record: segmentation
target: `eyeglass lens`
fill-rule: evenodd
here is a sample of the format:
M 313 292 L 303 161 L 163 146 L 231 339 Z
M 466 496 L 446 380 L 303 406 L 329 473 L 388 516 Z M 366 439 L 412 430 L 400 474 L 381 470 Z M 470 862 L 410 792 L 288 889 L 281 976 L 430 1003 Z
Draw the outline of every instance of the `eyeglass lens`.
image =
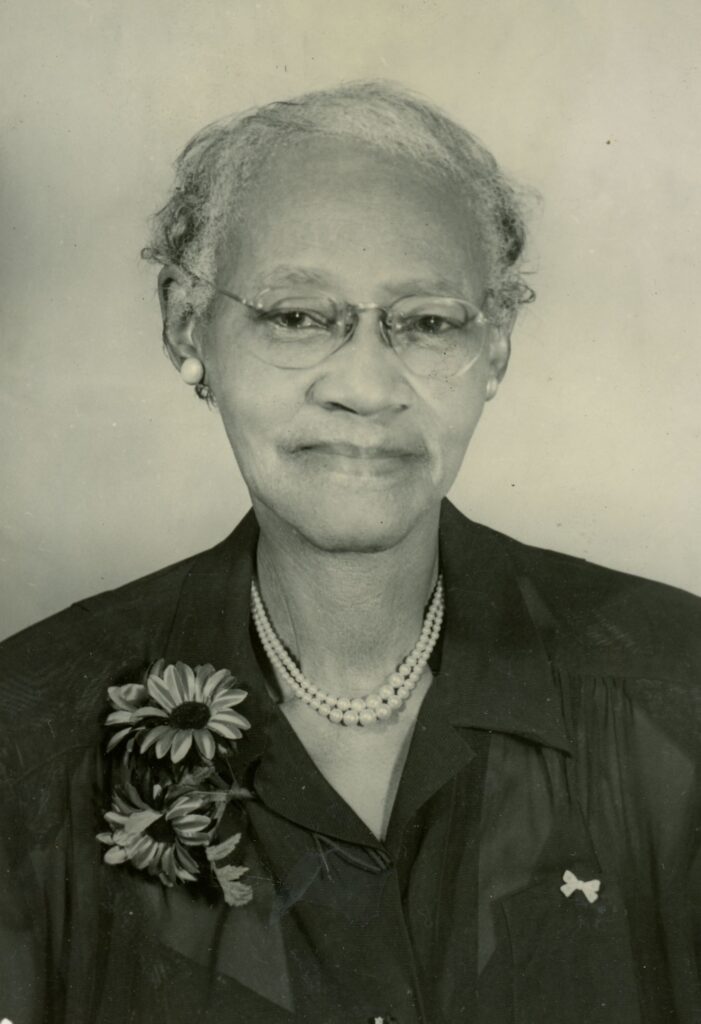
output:
M 358 317 L 365 314 L 379 316 L 383 334 L 405 366 L 416 375 L 451 377 L 468 369 L 479 357 L 484 343 L 486 322 L 479 310 L 465 300 L 441 296 L 412 296 L 399 299 L 385 310 L 360 310 L 327 296 L 313 295 L 289 295 L 270 288 L 248 305 L 252 315 L 252 340 L 261 359 L 280 368 L 309 368 L 321 362 L 343 345 L 356 328 Z

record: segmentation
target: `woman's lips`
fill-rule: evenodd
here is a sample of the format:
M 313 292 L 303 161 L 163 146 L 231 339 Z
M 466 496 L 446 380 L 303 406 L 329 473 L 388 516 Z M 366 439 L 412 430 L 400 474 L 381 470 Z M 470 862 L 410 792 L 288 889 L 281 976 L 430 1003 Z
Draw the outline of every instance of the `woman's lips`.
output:
M 312 451 L 351 458 L 366 459 L 400 458 L 415 457 L 419 454 L 417 450 L 405 447 L 385 445 L 359 445 L 347 442 L 320 442 L 302 446 L 297 450 L 306 451 Z
M 292 453 L 306 461 L 313 462 L 330 470 L 357 476 L 382 476 L 398 472 L 406 468 L 409 463 L 423 458 L 424 452 L 418 447 L 413 447 L 390 445 L 360 445 L 348 442 L 319 442 L 297 446 Z

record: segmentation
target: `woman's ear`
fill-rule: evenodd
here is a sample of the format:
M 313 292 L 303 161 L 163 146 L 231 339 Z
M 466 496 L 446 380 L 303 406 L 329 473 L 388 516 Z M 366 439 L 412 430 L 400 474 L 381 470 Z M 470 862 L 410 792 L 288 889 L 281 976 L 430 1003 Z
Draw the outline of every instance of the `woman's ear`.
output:
M 158 289 L 163 325 L 162 335 L 164 346 L 175 367 L 179 369 L 185 359 L 200 356 L 199 346 L 195 337 L 195 316 L 191 296 L 192 283 L 186 272 L 174 265 L 167 265 L 161 269 L 158 279 Z
M 494 332 L 490 340 L 489 349 L 489 355 L 490 373 L 497 381 L 501 381 L 507 369 L 511 350 L 511 343 L 510 339 L 511 329 L 511 325 L 500 325 Z
M 489 367 L 487 379 L 485 383 L 485 398 L 488 402 L 495 396 L 499 385 L 507 370 L 511 349 L 511 333 L 516 317 L 516 311 L 513 311 L 506 320 L 494 326 L 490 333 L 489 350 Z

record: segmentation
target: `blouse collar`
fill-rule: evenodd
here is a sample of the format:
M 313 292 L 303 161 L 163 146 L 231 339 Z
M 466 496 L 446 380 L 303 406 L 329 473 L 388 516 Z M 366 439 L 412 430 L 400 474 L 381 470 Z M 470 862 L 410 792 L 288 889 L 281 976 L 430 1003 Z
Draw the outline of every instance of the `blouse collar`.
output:
M 524 583 L 510 559 L 507 539 L 490 529 L 473 523 L 446 500 L 442 508 L 440 539 L 441 560 L 446 590 L 446 634 L 441 665 L 441 682 L 454 724 L 510 734 L 572 754 L 572 749 L 563 718 L 560 694 L 544 644 L 524 598 L 522 588 Z
M 441 742 L 442 758 L 434 758 L 436 778 L 428 778 L 423 785 L 432 791 L 472 756 L 469 746 L 460 735 L 461 728 L 503 732 L 571 754 L 571 746 L 564 724 L 558 687 L 546 652 L 523 597 L 517 573 L 509 558 L 506 538 L 465 518 L 447 499 L 443 504 L 440 527 L 440 556 L 446 591 L 446 615 L 439 676 L 421 708 L 415 742 Z M 305 793 L 290 766 L 292 760 L 304 773 L 306 752 L 269 695 L 264 675 L 254 648 L 250 620 L 250 582 L 254 571 L 258 526 L 253 512 L 248 513 L 227 540 L 195 557 L 182 585 L 164 655 L 167 660 L 229 668 L 249 694 L 241 709 L 253 725 L 236 746 L 240 770 L 255 761 L 263 761 L 255 780 L 283 802 L 290 787 L 294 788 L 296 813 L 285 807 L 286 816 L 306 818 Z M 338 819 L 339 808 L 335 805 L 328 833 L 357 841 L 358 822 L 350 810 L 348 823 Z M 317 815 L 327 803 L 322 792 L 308 793 Z

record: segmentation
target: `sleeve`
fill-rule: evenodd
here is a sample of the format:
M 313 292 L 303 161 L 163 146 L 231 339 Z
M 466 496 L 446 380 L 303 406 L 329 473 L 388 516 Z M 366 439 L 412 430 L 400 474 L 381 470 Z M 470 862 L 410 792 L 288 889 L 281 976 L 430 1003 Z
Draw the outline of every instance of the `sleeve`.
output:
M 631 942 L 638 968 L 638 981 L 644 1005 L 659 1011 L 680 1024 L 701 1020 L 701 755 L 701 708 L 697 686 L 663 678 L 581 678 L 580 705 L 575 724 L 578 763 L 586 767 L 577 774 L 580 800 L 597 842 L 597 852 L 615 873 L 624 894 Z
M 49 1015 L 48 985 L 49 973 L 47 959 L 46 920 L 38 882 L 29 854 L 29 837 L 23 823 L 15 786 L 6 780 L 0 788 L 0 1015 L 15 1024 L 40 1024 L 51 1019 Z

